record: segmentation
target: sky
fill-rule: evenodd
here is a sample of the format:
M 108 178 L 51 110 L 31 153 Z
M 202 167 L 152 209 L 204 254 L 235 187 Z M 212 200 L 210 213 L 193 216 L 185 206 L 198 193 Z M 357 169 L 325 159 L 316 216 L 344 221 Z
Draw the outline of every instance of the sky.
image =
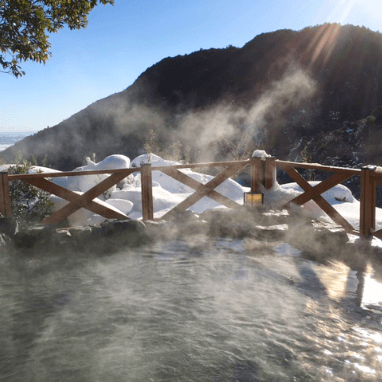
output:
M 374 31 L 382 31 L 382 0 L 271 0 L 265 1 L 247 0 L 116 0 L 114 5 L 99 5 L 90 13 L 88 26 L 84 29 L 72 31 L 66 28 L 50 36 L 52 56 L 45 65 L 32 62 L 23 63 L 22 68 L 27 74 L 17 79 L 8 74 L 0 73 L 0 132 L 32 132 L 54 126 L 98 100 L 129 88 L 141 73 L 164 58 L 187 54 L 201 49 L 224 48 L 230 45 L 240 47 L 260 34 L 281 29 L 301 30 L 306 27 L 331 22 L 364 26 Z

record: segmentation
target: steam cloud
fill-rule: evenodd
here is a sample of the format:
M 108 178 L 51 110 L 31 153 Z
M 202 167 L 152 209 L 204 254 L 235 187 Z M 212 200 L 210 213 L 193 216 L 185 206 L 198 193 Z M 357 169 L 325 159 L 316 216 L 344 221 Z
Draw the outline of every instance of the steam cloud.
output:
M 269 87 L 249 108 L 235 107 L 233 103 L 229 104 L 220 104 L 210 109 L 199 112 L 193 112 L 186 115 L 180 123 L 180 134 L 195 145 L 195 137 L 199 149 L 204 151 L 202 155 L 204 160 L 214 159 L 218 149 L 214 144 L 219 141 L 228 142 L 230 147 L 235 146 L 236 152 L 244 152 L 248 150 L 252 150 L 263 143 L 272 131 L 272 125 L 285 124 L 284 115 L 290 108 L 295 108 L 314 95 L 317 88 L 315 81 L 304 71 L 300 69 L 289 69 L 280 80 L 272 83 Z

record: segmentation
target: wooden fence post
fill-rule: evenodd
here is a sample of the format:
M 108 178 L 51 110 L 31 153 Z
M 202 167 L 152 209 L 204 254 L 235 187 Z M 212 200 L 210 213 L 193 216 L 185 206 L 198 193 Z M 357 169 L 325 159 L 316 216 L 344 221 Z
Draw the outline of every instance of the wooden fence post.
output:
M 376 184 L 375 180 L 371 176 L 375 169 L 375 167 L 371 166 L 366 166 L 362 168 L 361 183 L 360 210 L 360 226 L 359 228 L 361 237 L 366 238 L 370 236 L 375 229 L 375 218 L 376 196 Z
M 151 163 L 146 163 L 141 165 L 141 185 L 142 207 L 142 214 L 143 220 L 153 220 L 153 208 L 152 185 L 152 180 Z
M 276 182 L 276 169 L 275 162 L 276 158 L 274 157 L 267 157 L 265 161 L 265 189 L 270 189 Z
M 260 157 L 256 157 L 251 159 L 251 193 L 261 193 L 262 191 L 261 187 L 263 183 L 263 166 L 264 162 L 262 161 Z
M 8 172 L 0 172 L 0 212 L 3 216 L 4 217 L 12 217 L 11 206 L 11 200 L 9 187 Z

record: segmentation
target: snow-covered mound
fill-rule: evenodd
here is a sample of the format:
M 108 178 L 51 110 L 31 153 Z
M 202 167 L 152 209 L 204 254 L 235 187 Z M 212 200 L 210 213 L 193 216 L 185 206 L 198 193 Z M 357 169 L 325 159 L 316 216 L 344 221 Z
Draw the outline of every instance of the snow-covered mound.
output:
M 130 159 L 123 155 L 112 155 L 105 158 L 105 159 L 98 163 L 93 162 L 87 157 L 86 159 L 87 165 L 77 168 L 72 171 L 95 171 L 111 169 L 120 169 L 129 168 L 130 164 Z M 99 183 L 108 177 L 110 175 L 104 174 L 97 174 L 99 175 L 83 176 L 76 177 L 77 187 L 80 192 L 85 192 L 92 188 Z M 108 190 L 104 195 L 105 200 L 114 191 L 116 190 L 116 185 Z
M 137 157 L 133 160 L 131 162 L 131 167 L 139 167 L 142 165 L 140 164 L 150 163 L 153 167 L 156 166 L 168 166 L 179 165 L 182 163 L 178 162 L 164 159 L 155 154 L 151 153 L 152 154 L 144 154 Z
M 158 212 L 162 210 L 167 210 L 175 206 L 184 200 L 184 195 L 175 194 L 170 192 L 158 185 L 153 188 L 153 204 L 154 212 Z M 142 212 L 141 187 L 132 187 L 126 186 L 121 190 L 117 190 L 112 193 L 110 199 L 111 202 L 114 198 L 119 199 L 128 200 L 132 202 L 134 206 L 134 211 Z
M 262 150 L 255 150 L 252 155 L 252 158 L 257 158 L 255 157 L 261 158 L 264 162 L 267 157 L 271 157 L 271 155 L 267 154 L 266 151 Z
M 159 171 L 152 171 L 152 180 L 156 182 L 164 189 L 174 194 L 187 193 L 185 194 L 194 193 L 193 189 L 178 181 Z M 243 187 L 239 184 L 231 179 L 227 179 L 214 190 L 235 201 L 243 199 Z M 154 154 L 145 154 L 135 158 L 132 162 L 132 166 L 139 167 L 143 163 L 151 163 L 152 167 L 167 166 L 179 165 L 181 163 L 173 161 L 165 160 Z M 213 176 L 195 172 L 190 169 L 180 169 L 181 172 L 203 184 L 207 183 L 214 178 Z M 137 180 L 140 180 L 140 174 L 137 174 Z

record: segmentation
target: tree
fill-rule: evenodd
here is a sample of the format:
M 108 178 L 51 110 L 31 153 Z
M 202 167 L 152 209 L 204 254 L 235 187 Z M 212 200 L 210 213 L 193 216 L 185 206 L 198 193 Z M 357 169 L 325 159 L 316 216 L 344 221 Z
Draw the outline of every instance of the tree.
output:
M 84 28 L 87 24 L 87 16 L 94 7 L 100 3 L 105 4 L 114 4 L 114 0 L 0 0 L 0 64 L 4 72 L 19 77 L 25 74 L 21 69 L 20 63 L 29 60 L 41 63 L 45 63 L 51 55 L 49 39 L 49 34 L 54 33 L 66 26 L 71 30 Z
M 21 226 L 27 225 L 33 223 L 39 223 L 53 212 L 53 203 L 51 202 L 49 193 L 39 189 L 21 180 L 15 180 L 10 182 L 11 207 L 13 216 Z M 8 168 L 8 174 L 27 174 L 32 167 L 32 163 L 22 159 L 22 154 L 19 154 L 20 163 Z

